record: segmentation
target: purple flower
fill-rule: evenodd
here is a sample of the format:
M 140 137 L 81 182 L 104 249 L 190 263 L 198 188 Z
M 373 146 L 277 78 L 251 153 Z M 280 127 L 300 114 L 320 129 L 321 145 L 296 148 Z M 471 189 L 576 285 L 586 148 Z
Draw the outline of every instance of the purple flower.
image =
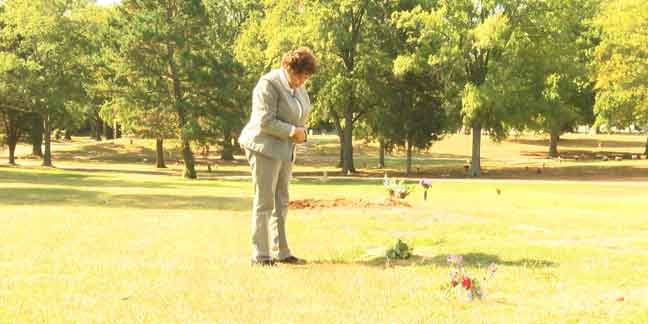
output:
M 419 184 L 426 188 L 430 186 L 431 186 L 432 182 L 430 179 L 420 179 Z
M 419 183 L 424 189 L 423 196 L 424 194 L 424 200 L 427 200 L 427 191 L 431 185 L 432 183 L 433 182 L 429 179 L 420 179 Z
M 463 262 L 463 256 L 459 255 L 449 255 L 447 258 L 447 262 L 451 265 L 457 266 L 461 266 Z

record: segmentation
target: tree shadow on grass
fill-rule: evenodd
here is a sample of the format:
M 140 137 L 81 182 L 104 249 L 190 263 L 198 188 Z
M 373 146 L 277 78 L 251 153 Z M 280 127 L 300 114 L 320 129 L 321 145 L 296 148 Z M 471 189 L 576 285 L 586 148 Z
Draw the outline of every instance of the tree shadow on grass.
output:
M 74 207 L 83 206 L 90 207 L 97 206 L 107 208 L 159 209 L 175 209 L 216 210 L 243 211 L 250 209 L 252 199 L 237 197 L 203 196 L 187 196 L 156 194 L 122 194 L 114 195 L 107 192 L 61 188 L 10 188 L 0 191 L 0 205 L 35 206 L 67 206 Z
M 101 205 L 102 203 L 109 194 L 92 191 L 62 188 L 5 188 L 0 191 L 0 205 L 8 205 L 43 206 L 54 206 L 68 205 L 72 206 L 85 205 Z
M 602 147 L 609 148 L 632 147 L 642 148 L 645 144 L 645 139 L 641 139 L 638 137 L 626 141 L 606 139 L 561 139 L 558 144 L 558 147 L 571 147 L 594 148 L 598 148 L 600 142 Z M 540 138 L 534 139 L 525 139 L 522 138 L 518 139 L 511 139 L 506 141 L 509 142 L 527 145 L 540 146 L 548 147 L 549 143 L 549 139 L 545 138 L 545 139 Z
M 179 176 L 172 178 L 167 174 L 154 178 L 155 180 L 136 179 L 124 177 L 124 179 L 106 175 L 96 174 L 96 172 L 110 172 L 105 170 L 77 170 L 79 171 L 66 170 L 62 172 L 26 172 L 14 171 L 9 167 L 0 167 L 0 183 L 10 183 L 63 186 L 80 187 L 118 187 L 141 188 L 159 188 L 166 189 L 181 188 L 185 186 L 184 184 L 170 183 L 164 181 L 170 180 L 180 180 Z M 210 181 L 208 186 L 218 186 L 219 182 Z M 131 172 L 125 172 L 114 170 L 111 172 L 127 174 Z M 197 182 L 187 182 L 187 186 L 195 184 Z M 152 173 L 141 173 L 148 175 Z M 199 183 L 204 185 L 204 182 Z
M 153 195 L 141 194 L 127 194 L 123 195 L 111 195 L 107 203 L 108 205 L 114 207 L 129 207 L 141 209 L 182 209 L 215 210 L 242 211 L 251 210 L 252 202 L 251 198 L 237 197 L 203 196 L 194 196 L 161 195 L 157 194 Z
M 100 143 L 86 144 L 77 148 L 59 151 L 54 152 L 53 157 L 55 161 L 63 160 L 70 161 L 91 161 L 113 163 L 135 163 L 145 161 L 155 161 L 156 152 L 153 148 L 138 146 L 128 146 L 124 144 L 116 143 L 109 141 Z
M 492 263 L 505 266 L 514 266 L 530 268 L 538 268 L 555 267 L 559 265 L 552 261 L 537 259 L 529 259 L 525 258 L 516 260 L 503 260 L 497 255 L 476 252 L 478 253 L 471 253 L 463 254 L 463 265 L 467 267 L 486 267 Z M 433 257 L 429 257 L 417 255 L 414 255 L 409 258 L 404 260 L 388 260 L 384 257 L 379 257 L 364 261 L 358 263 L 369 266 L 380 267 L 407 266 L 426 266 L 449 267 L 447 260 L 448 255 L 438 255 Z
M 641 155 L 643 155 L 643 148 L 637 148 L 634 152 L 626 151 L 593 150 L 580 150 L 576 149 L 568 150 L 559 150 L 559 155 L 562 159 L 584 161 L 601 161 L 604 156 L 610 159 L 621 158 L 627 160 L 631 160 L 634 155 L 637 159 Z M 522 151 L 519 153 L 523 156 L 538 158 L 549 158 L 547 151 Z
M 482 178 L 505 179 L 528 179 L 551 180 L 619 180 L 617 181 L 627 180 L 636 181 L 648 178 L 648 167 L 643 167 L 640 163 L 635 166 L 627 165 L 614 165 L 617 161 L 610 161 L 608 162 L 603 162 L 599 165 L 553 165 L 549 168 L 545 168 L 538 171 L 539 167 L 508 167 L 490 171 L 488 175 Z

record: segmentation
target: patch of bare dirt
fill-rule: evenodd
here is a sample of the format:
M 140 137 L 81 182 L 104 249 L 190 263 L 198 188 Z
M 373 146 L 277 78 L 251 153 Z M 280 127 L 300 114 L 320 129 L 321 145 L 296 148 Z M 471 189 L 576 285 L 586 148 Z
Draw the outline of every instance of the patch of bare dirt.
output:
M 412 206 L 408 203 L 404 201 L 392 199 L 387 199 L 383 201 L 369 201 L 361 199 L 353 200 L 342 198 L 329 200 L 311 199 L 297 200 L 289 202 L 289 208 L 296 209 L 311 209 L 334 208 L 379 208 L 390 207 L 411 208 Z

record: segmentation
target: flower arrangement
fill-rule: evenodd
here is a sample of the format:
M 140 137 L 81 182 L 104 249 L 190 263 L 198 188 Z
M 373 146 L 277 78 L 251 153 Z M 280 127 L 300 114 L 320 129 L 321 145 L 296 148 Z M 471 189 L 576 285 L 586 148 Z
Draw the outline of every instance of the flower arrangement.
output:
M 393 179 L 387 178 L 387 174 L 385 174 L 383 182 L 384 186 L 388 193 L 390 198 L 404 199 L 410 194 L 412 190 L 412 186 L 405 184 L 405 180 Z
M 423 194 L 424 200 L 427 200 L 427 190 L 431 187 L 432 183 L 433 182 L 429 179 L 420 179 L 419 183 L 423 188 Z
M 389 259 L 407 259 L 412 255 L 412 251 L 413 249 L 400 239 L 398 239 L 395 245 L 387 250 L 386 253 L 386 258 Z
M 454 290 L 458 295 L 465 295 L 466 300 L 470 301 L 476 298 L 480 299 L 484 296 L 484 291 L 483 289 L 487 282 L 492 279 L 497 269 L 497 265 L 493 263 L 489 265 L 483 278 L 479 281 L 477 278 L 471 277 L 466 273 L 463 267 L 463 257 L 459 255 L 451 255 L 447 257 L 447 261 L 451 268 L 449 275 L 450 275 L 450 282 L 445 287 L 446 291 L 449 293 Z

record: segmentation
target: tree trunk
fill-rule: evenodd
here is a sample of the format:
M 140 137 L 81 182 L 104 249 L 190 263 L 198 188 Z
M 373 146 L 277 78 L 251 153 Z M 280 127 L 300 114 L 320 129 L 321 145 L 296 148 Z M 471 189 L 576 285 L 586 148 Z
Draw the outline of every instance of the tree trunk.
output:
M 121 126 L 117 121 L 114 121 L 114 128 L 113 126 L 114 132 L 114 138 L 118 139 L 122 137 L 122 133 Z
M 409 176 L 411 172 L 412 158 L 412 149 L 411 140 L 408 139 L 406 144 L 407 148 L 406 168 L 406 175 Z
M 341 131 L 339 131 L 339 140 L 340 144 L 339 149 L 339 160 L 337 166 L 339 168 L 343 168 L 344 162 L 344 141 L 343 130 Z
M 381 138 L 379 141 L 379 161 L 378 165 L 379 169 L 381 169 L 385 168 L 385 143 L 384 139 Z
M 184 166 L 183 177 L 190 179 L 194 179 L 198 177 L 195 170 L 195 165 L 192 150 L 191 152 L 190 141 L 185 131 L 186 123 L 185 109 L 182 104 L 182 97 L 180 83 L 178 76 L 177 68 L 174 59 L 174 49 L 172 45 L 167 44 L 167 61 L 169 73 L 172 81 L 172 95 L 175 108 L 177 113 L 180 132 L 180 137 L 182 148 L 182 153 L 184 161 Z
M 223 149 L 221 155 L 221 159 L 227 161 L 232 161 L 234 160 L 233 151 L 232 139 L 232 135 L 228 127 L 225 128 L 223 143 Z
M 181 135 L 182 146 L 182 150 L 184 165 L 183 177 L 190 179 L 194 179 L 197 178 L 193 156 L 190 146 L 190 141 L 187 139 L 185 134 Z
M 102 141 L 103 122 L 98 113 L 97 111 L 95 114 L 95 139 L 98 141 Z
M 42 157 L 43 155 L 42 147 L 43 139 L 43 122 L 42 117 L 38 114 L 33 114 L 33 120 L 31 130 L 32 152 L 34 156 Z
M 71 134 L 70 130 L 66 129 L 64 133 L 64 139 L 68 141 L 72 141 Z
M 345 124 L 343 134 L 343 166 L 342 171 L 344 175 L 350 172 L 355 172 L 353 161 L 352 125 L 353 119 L 352 112 L 349 110 L 345 112 Z
M 166 168 L 164 157 L 164 152 L 163 139 L 159 138 L 157 139 L 156 140 L 156 167 L 159 168 Z
M 558 152 L 557 148 L 559 139 L 559 133 L 556 131 L 551 131 L 550 136 L 549 151 L 548 153 L 550 157 L 554 158 L 558 157 Z
M 104 136 L 107 140 L 114 139 L 114 132 L 112 127 L 107 123 L 106 122 L 103 126 L 104 132 Z
M 471 131 L 472 133 L 472 160 L 470 172 L 470 176 L 476 177 L 480 176 L 481 172 L 480 157 L 481 131 L 481 126 L 473 126 Z
M 648 157 L 648 136 L 646 141 L 644 155 L 646 155 Z
M 7 121 L 8 122 L 6 135 L 7 139 L 7 143 L 9 148 L 9 164 L 15 165 L 15 151 L 20 135 L 20 131 L 18 123 L 18 117 L 15 112 L 9 112 L 9 117 Z
M 233 146 L 233 150 L 234 154 L 238 154 L 239 155 L 244 154 L 244 150 L 242 149 L 238 139 L 239 134 L 234 134 L 233 139 L 234 144 Z
M 44 144 L 45 150 L 44 152 L 42 166 L 47 167 L 52 167 L 51 150 L 51 129 L 50 118 L 49 113 L 45 113 L 43 117 L 44 125 L 43 123 L 44 135 Z
M 11 109 L 6 112 L 3 115 L 5 130 L 6 142 L 9 148 L 9 153 L 8 160 L 9 164 L 15 165 L 15 150 L 19 139 L 21 134 L 20 120 L 23 116 L 16 111 Z
M 15 159 L 15 151 L 17 143 L 17 139 L 13 138 L 8 138 L 9 156 L 8 160 L 9 164 L 14 165 L 16 164 Z

